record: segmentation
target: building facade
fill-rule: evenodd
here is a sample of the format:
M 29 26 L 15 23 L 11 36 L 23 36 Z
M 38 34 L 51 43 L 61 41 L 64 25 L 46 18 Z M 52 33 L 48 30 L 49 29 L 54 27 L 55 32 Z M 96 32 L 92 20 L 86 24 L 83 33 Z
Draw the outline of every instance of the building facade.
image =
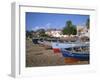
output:
M 90 32 L 89 28 L 88 30 L 86 26 L 77 26 L 77 36 L 81 36 L 80 37 L 84 36 L 89 37 L 90 33 Z
M 90 33 L 89 28 L 88 30 L 86 26 L 77 26 L 77 34 L 75 35 L 70 35 L 71 36 L 73 37 L 76 36 L 82 37 L 83 36 L 89 37 Z M 52 37 L 69 37 L 69 35 L 67 35 L 63 35 L 62 30 L 52 29 L 48 30 L 44 33 Z

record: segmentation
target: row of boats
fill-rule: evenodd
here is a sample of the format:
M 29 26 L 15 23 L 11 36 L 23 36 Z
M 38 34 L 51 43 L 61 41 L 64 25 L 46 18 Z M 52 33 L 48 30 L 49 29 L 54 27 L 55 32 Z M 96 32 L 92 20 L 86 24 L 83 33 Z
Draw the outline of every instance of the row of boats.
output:
M 37 39 L 37 43 L 40 44 L 45 45 L 52 48 L 55 54 L 56 53 L 61 53 L 63 57 L 68 58 L 73 58 L 83 61 L 89 61 L 89 54 L 90 56 L 89 49 L 89 42 L 82 42 L 78 41 L 74 42 L 70 42 L 55 40 L 43 40 Z M 33 41 L 34 44 L 35 39 L 31 40 Z

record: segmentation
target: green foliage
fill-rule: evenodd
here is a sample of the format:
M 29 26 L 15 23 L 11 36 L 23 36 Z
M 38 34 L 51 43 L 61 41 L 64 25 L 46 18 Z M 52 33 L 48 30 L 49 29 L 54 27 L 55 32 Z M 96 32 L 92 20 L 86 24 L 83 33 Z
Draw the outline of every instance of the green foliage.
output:
M 33 36 L 33 31 L 26 31 L 26 38 L 32 38 Z
M 76 25 L 75 27 L 73 24 L 72 29 L 71 31 L 73 35 L 76 35 L 77 33 Z
M 71 27 L 72 26 L 72 22 L 71 21 L 67 21 L 66 24 L 66 26 Z
M 38 33 L 39 37 L 47 37 L 49 36 L 45 34 L 45 30 L 43 29 L 38 29 L 36 32 Z
M 76 26 L 72 24 L 72 22 L 71 21 L 67 21 L 65 26 L 62 31 L 64 35 L 72 35 L 70 34 L 75 35 L 77 34 Z
M 46 34 L 40 34 L 40 37 L 51 37 Z
M 45 34 L 45 30 L 43 29 L 37 29 L 39 30 L 35 31 L 39 33 L 39 35 L 44 34 Z
M 89 30 L 90 27 L 90 19 L 87 19 L 86 25 Z
M 43 29 L 39 29 L 36 31 L 26 31 L 26 38 L 30 38 L 37 37 L 51 37 L 49 36 L 46 34 L 45 35 L 45 30 Z

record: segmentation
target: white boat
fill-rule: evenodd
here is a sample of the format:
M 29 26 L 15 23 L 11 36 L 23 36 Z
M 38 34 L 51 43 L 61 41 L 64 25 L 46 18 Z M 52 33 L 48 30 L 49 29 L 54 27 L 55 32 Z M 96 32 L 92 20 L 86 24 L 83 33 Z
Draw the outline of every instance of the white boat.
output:
M 87 45 L 88 47 L 89 43 L 90 42 L 73 42 L 75 43 L 71 42 L 67 42 L 63 43 L 57 42 L 52 42 L 52 47 L 54 51 L 57 51 L 58 49 L 58 53 L 59 52 L 61 48 L 68 48 L 73 47 L 86 46 Z

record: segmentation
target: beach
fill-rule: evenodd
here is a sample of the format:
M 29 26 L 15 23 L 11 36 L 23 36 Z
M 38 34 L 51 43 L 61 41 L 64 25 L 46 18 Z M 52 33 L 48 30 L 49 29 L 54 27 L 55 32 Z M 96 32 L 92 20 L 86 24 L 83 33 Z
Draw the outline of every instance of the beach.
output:
M 44 46 L 40 44 L 33 44 L 30 38 L 30 41 L 28 38 L 26 41 L 26 67 L 34 67 L 49 66 L 55 66 L 70 65 L 80 65 L 81 63 L 81 65 L 85 64 L 89 64 L 89 61 L 78 61 L 73 63 L 69 63 L 65 62 L 65 58 L 63 57 L 61 53 L 54 53 L 52 49 L 48 48 L 47 48 Z M 67 61 L 67 58 L 66 59 Z

